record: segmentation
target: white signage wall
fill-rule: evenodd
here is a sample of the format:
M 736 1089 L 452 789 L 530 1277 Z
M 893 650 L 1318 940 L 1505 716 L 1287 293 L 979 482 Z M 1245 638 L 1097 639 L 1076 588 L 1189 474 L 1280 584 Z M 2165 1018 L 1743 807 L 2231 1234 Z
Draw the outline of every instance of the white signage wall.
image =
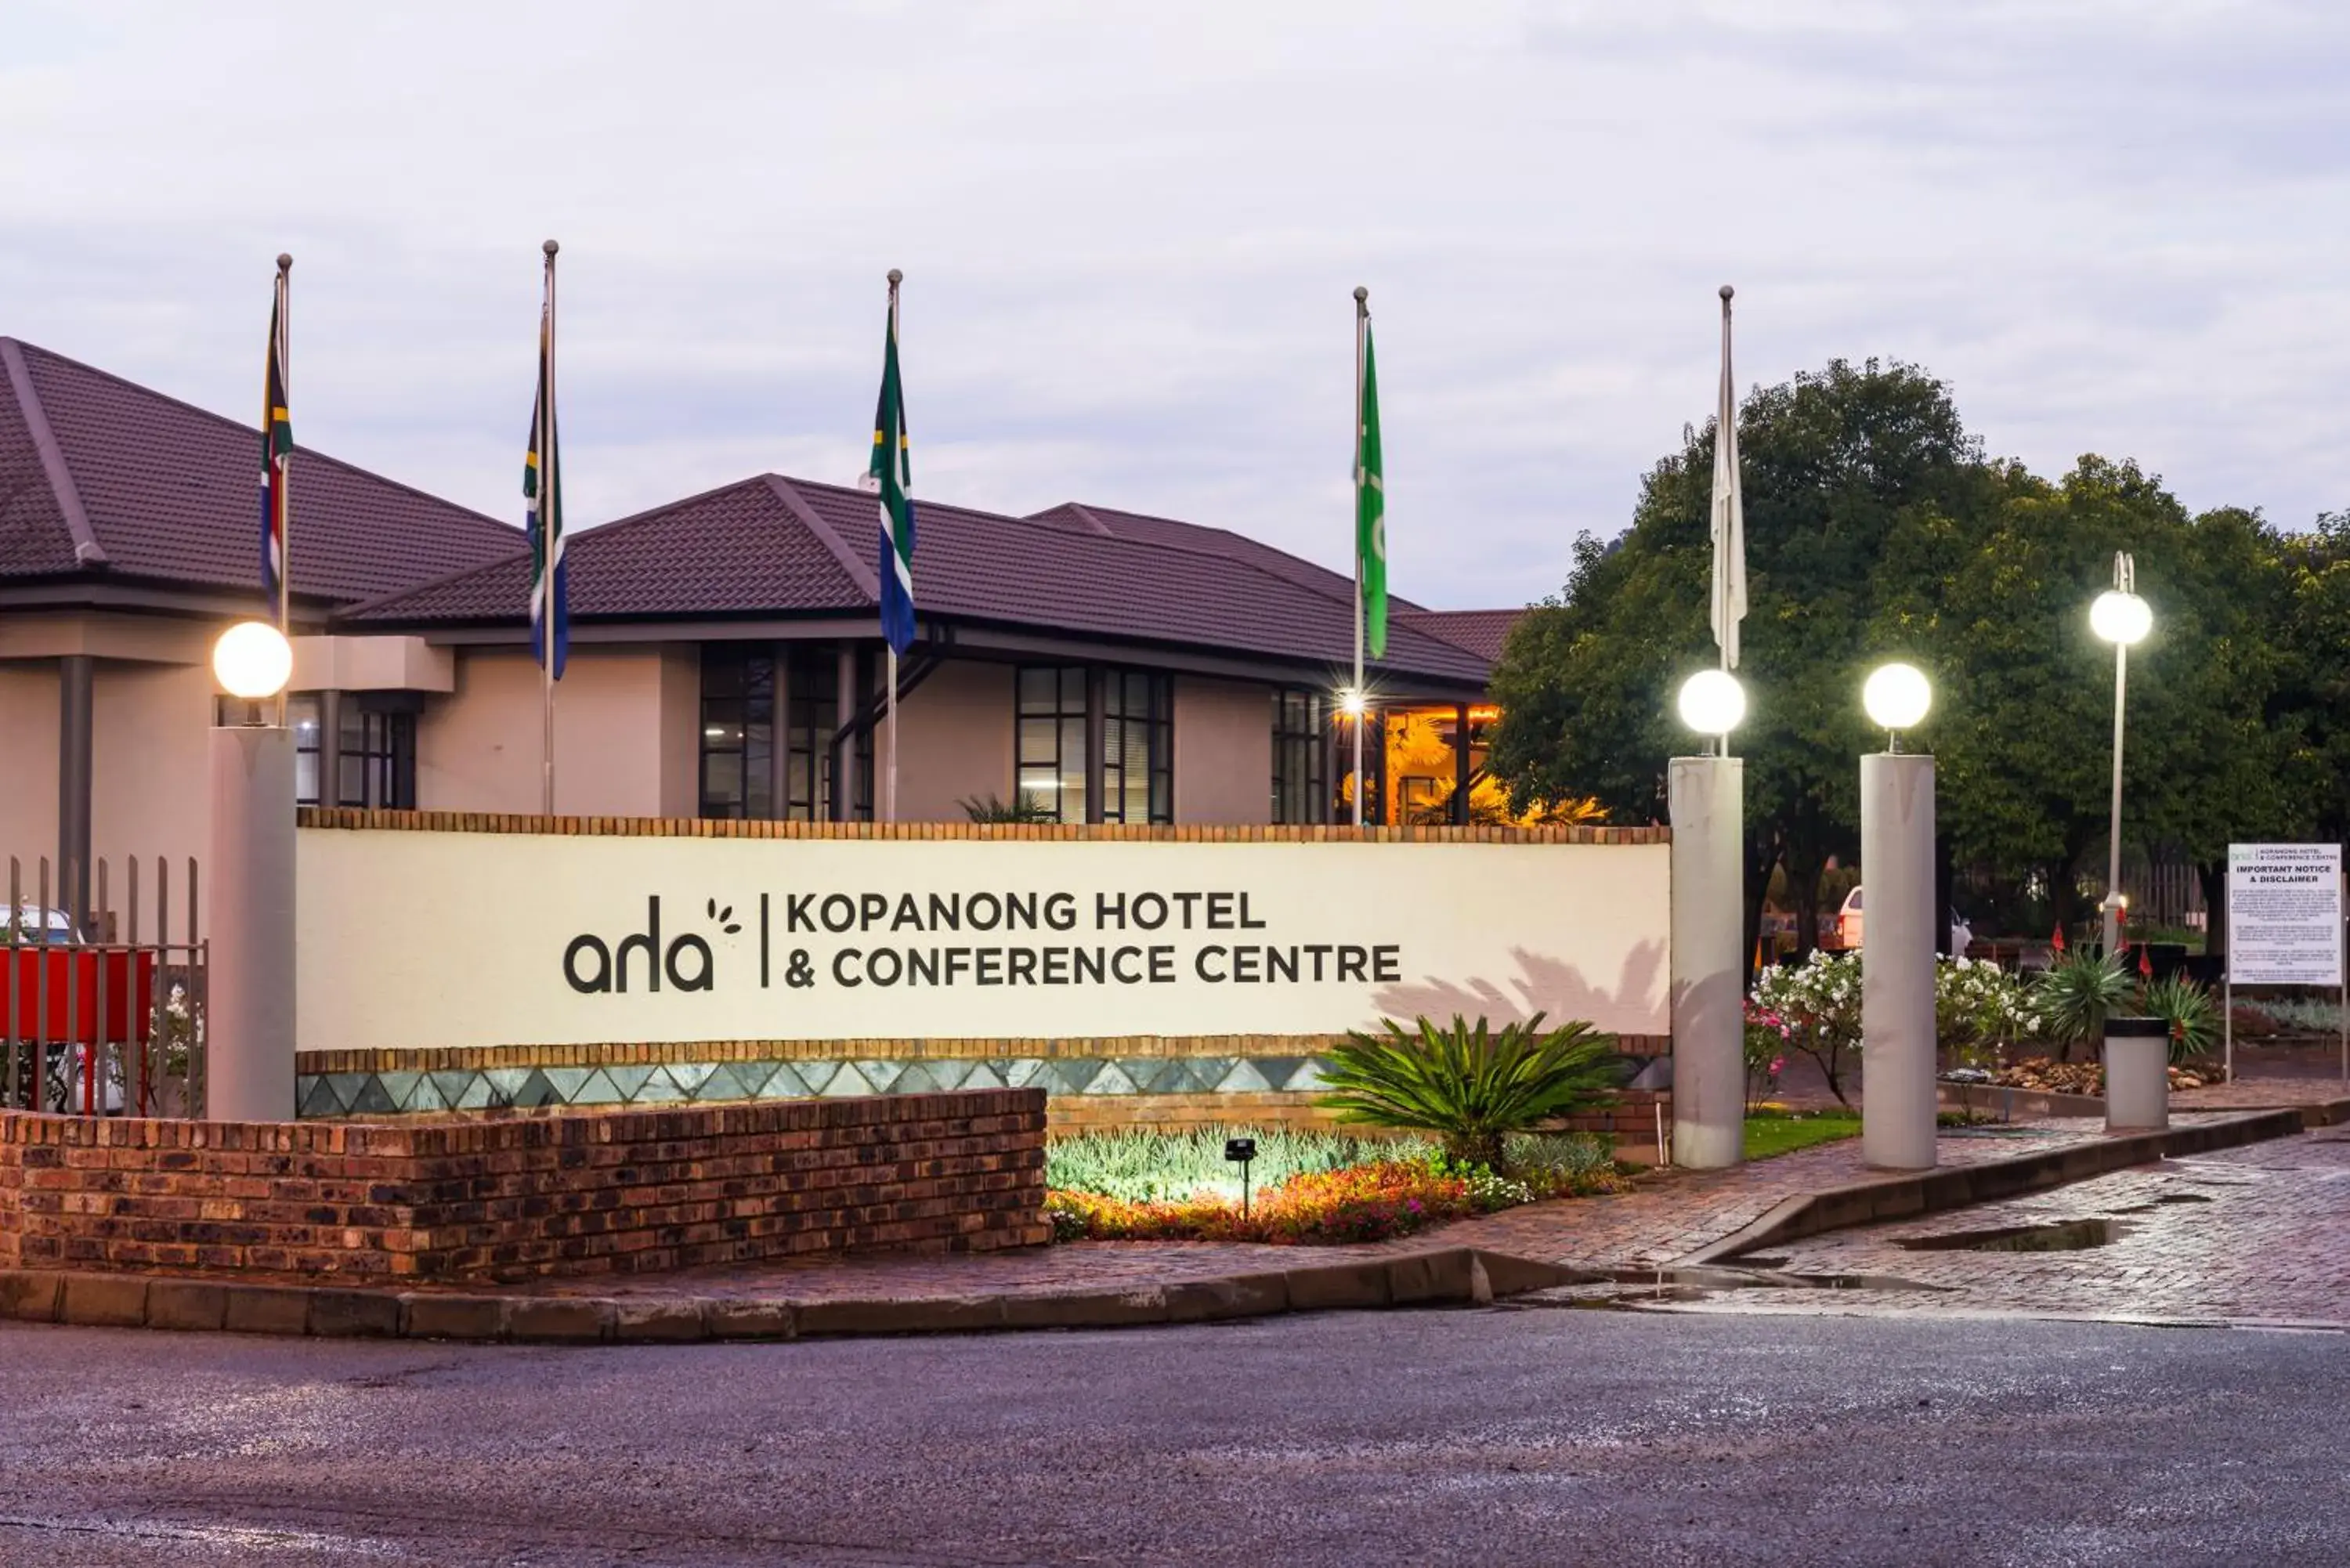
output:
M 2230 845 L 2226 912 L 2229 979 L 2232 985 L 2340 986 L 2344 981 L 2344 919 L 2341 848 L 2340 845 Z
M 1585 1019 L 1616 1033 L 1667 1034 L 1668 845 L 1657 844 L 713 838 L 304 828 L 299 835 L 298 1028 L 303 1050 L 807 1039 L 879 1040 L 1332 1034 L 1396 1016 Z

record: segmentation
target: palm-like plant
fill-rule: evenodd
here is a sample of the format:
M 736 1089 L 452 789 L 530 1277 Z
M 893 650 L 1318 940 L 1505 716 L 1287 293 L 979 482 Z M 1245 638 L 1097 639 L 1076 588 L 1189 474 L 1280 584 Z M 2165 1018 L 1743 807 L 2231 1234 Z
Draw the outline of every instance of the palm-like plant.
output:
M 2146 1016 L 2161 1019 L 2168 1026 L 2169 1059 L 2176 1064 L 2208 1054 L 2218 1033 L 2218 1008 L 2209 990 L 2182 974 L 2176 973 L 2148 981 L 2141 990 L 2138 1008 Z
M 2128 1004 L 2132 986 L 2118 959 L 2084 948 L 2060 957 L 2042 976 L 2032 992 L 2032 1004 L 2043 1034 L 2057 1046 L 2059 1060 L 2068 1060 L 2071 1047 L 2076 1044 L 2093 1044 L 2102 1038 L 2106 1017 Z
M 1323 1077 L 1333 1092 L 1321 1100 L 1342 1122 L 1432 1132 L 1443 1139 L 1448 1156 L 1500 1169 L 1504 1166 L 1507 1137 L 1595 1105 L 1616 1088 L 1615 1039 L 1579 1021 L 1545 1033 L 1539 1012 L 1526 1022 L 1492 1029 L 1482 1016 L 1472 1027 L 1457 1014 L 1447 1028 L 1421 1016 L 1413 1030 L 1386 1019 L 1383 1035 L 1354 1031 L 1327 1054 Z

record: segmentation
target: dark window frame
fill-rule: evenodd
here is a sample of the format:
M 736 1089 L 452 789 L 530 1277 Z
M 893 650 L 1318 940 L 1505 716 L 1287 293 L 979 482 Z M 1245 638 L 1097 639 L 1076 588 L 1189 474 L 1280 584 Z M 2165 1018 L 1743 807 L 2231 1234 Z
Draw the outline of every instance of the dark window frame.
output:
M 1331 717 L 1328 695 L 1310 688 L 1276 688 L 1272 693 L 1271 821 L 1275 824 L 1326 824 L 1331 818 L 1328 730 Z
M 1158 826 L 1173 823 L 1173 677 L 1163 672 L 1111 667 L 1104 670 L 1103 784 L 1103 821 L 1130 823 L 1130 747 L 1139 729 L 1139 753 L 1145 774 L 1142 800 L 1145 822 Z

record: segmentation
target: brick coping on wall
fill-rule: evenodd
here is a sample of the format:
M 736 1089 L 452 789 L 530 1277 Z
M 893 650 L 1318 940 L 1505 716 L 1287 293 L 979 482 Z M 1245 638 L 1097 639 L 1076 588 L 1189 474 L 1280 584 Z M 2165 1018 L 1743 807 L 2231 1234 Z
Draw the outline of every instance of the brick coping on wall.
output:
M 341 1279 L 457 1280 L 634 1272 L 845 1251 L 972 1251 L 1042 1243 L 1045 1093 L 1032 1088 L 667 1107 L 587 1116 L 248 1124 L 0 1113 L 0 1265 L 109 1270 L 189 1269 L 225 1274 L 287 1272 Z
M 396 1072 L 470 1071 L 518 1067 L 636 1065 L 703 1062 L 866 1060 L 946 1061 L 1005 1058 L 1062 1059 L 1320 1055 L 1345 1037 L 1335 1034 L 1156 1036 L 723 1041 L 318 1050 L 297 1052 L 296 1071 L 302 1075 Z M 1617 1050 L 1627 1056 L 1653 1057 L 1669 1053 L 1670 1038 L 1667 1035 L 1618 1034 Z
M 296 816 L 300 826 L 317 829 L 457 832 L 539 836 L 900 841 L 1140 842 L 1189 843 L 1377 843 L 1653 846 L 1670 842 L 1667 826 L 1354 826 L 1336 825 L 1146 826 L 939 823 L 889 824 L 598 816 L 302 807 Z

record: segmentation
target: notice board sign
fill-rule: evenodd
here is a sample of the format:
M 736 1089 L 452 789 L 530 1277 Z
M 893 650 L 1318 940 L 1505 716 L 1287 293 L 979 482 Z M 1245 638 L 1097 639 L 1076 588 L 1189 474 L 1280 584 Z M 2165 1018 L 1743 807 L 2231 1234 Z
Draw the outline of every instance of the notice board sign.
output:
M 2229 978 L 2232 984 L 2334 987 L 2344 984 L 2344 926 L 2342 846 L 2336 844 L 2313 845 L 2230 845 L 2227 907 Z

